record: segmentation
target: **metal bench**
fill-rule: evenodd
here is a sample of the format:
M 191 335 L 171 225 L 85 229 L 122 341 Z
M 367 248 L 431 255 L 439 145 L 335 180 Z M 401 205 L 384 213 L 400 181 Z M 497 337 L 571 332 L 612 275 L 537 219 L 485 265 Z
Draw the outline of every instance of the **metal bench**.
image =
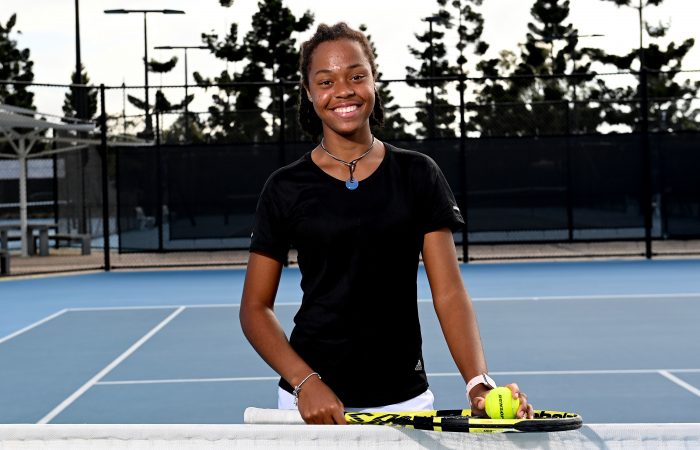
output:
M 0 275 L 9 275 L 10 273 L 10 256 L 9 251 L 8 251 L 4 249 L 0 249 Z
M 91 234 L 64 234 L 58 233 L 49 237 L 57 242 L 60 241 L 76 241 L 80 242 L 81 246 L 81 255 L 91 255 Z

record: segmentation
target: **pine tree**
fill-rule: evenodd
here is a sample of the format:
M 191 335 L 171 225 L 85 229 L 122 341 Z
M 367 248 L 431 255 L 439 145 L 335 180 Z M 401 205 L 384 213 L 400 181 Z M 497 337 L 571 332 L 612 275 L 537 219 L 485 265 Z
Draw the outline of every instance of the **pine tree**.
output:
M 376 92 L 382 102 L 384 109 L 384 126 L 380 129 L 375 131 L 376 135 L 381 139 L 392 140 L 398 140 L 409 139 L 413 137 L 405 130 L 409 122 L 400 114 L 399 105 L 394 104 L 394 98 L 389 87 L 389 84 L 381 82 L 382 74 L 379 70 L 376 79 L 380 81 L 376 85 Z M 376 47 L 370 34 L 368 34 L 366 25 L 362 24 L 359 28 L 366 35 L 376 59 L 378 59 Z
M 215 142 L 223 142 L 230 141 L 229 136 L 235 130 L 239 129 L 238 117 L 235 111 L 235 103 L 238 91 L 230 85 L 234 80 L 231 74 L 224 70 L 215 79 L 206 78 L 197 71 L 193 73 L 196 84 L 208 89 L 213 85 L 218 85 L 218 90 L 211 96 L 213 104 L 208 109 L 209 115 L 207 121 L 207 125 L 209 129 L 209 140 Z M 229 33 L 221 40 L 214 34 L 202 34 L 202 40 L 217 58 L 233 63 L 242 61 L 246 55 L 245 49 L 238 44 L 238 25 L 234 23 L 230 27 Z
M 65 94 L 64 103 L 62 108 L 65 118 L 79 118 L 77 103 L 81 94 L 86 97 L 86 110 L 82 119 L 92 120 L 96 117 L 98 104 L 97 97 L 98 92 L 94 85 L 86 88 L 70 87 L 70 91 Z M 90 85 L 90 79 L 85 68 L 81 64 L 81 74 L 79 79 L 77 72 L 74 71 L 71 76 L 71 84 L 77 84 Z
M 464 67 L 467 63 L 469 59 L 465 56 L 465 52 L 469 47 L 473 47 L 472 51 L 478 56 L 483 56 L 490 47 L 485 41 L 481 40 L 484 26 L 484 17 L 474 8 L 477 6 L 482 6 L 483 0 L 452 0 L 451 6 L 456 9 L 458 24 L 457 28 L 458 40 L 456 47 L 459 53 L 456 64 L 459 68 L 459 73 L 466 74 L 468 70 Z
M 194 95 L 189 95 L 181 102 L 173 105 L 165 96 L 160 88 L 156 93 L 156 99 L 154 104 L 150 105 L 153 112 L 162 113 L 182 109 L 193 100 Z M 159 61 L 151 59 L 147 65 L 149 72 L 162 74 L 170 72 L 176 65 L 179 59 L 175 56 L 167 61 Z M 146 112 L 146 105 L 144 101 L 136 97 L 130 95 L 126 97 L 134 106 Z
M 591 49 L 579 49 L 579 32 L 571 23 L 567 23 L 570 9 L 568 0 L 535 0 L 531 10 L 532 21 L 528 23 L 528 32 L 524 43 L 520 45 L 519 55 L 505 51 L 497 58 L 482 61 L 477 66 L 486 78 L 476 94 L 476 102 L 469 105 L 478 113 L 470 120 L 469 129 L 484 135 L 510 135 L 515 136 L 545 134 L 567 134 L 574 126 L 579 130 L 594 130 L 600 123 L 598 111 L 584 106 L 574 106 L 577 98 L 595 96 L 598 90 L 589 83 L 594 75 L 591 71 Z M 564 73 L 577 75 L 573 77 L 555 77 Z M 512 76 L 511 80 L 497 79 L 497 77 Z
M 165 95 L 162 89 L 158 89 L 155 94 L 155 102 L 150 107 L 150 112 L 159 114 L 160 119 L 159 128 L 163 130 L 162 124 L 163 114 L 184 110 L 194 99 L 194 94 L 188 94 L 180 103 L 172 103 Z M 175 56 L 166 61 L 159 61 L 152 59 L 147 64 L 149 72 L 161 74 L 167 73 L 173 70 L 177 64 L 178 58 Z M 146 103 L 141 99 L 128 94 L 127 98 L 132 105 L 146 112 Z M 172 142 L 176 141 L 183 143 L 189 140 L 190 136 L 186 134 L 176 138 L 173 135 L 174 131 L 169 133 Z M 183 126 L 179 128 L 184 132 L 191 128 L 189 126 L 185 127 L 183 122 L 188 122 L 192 115 L 188 113 L 188 121 L 182 118 Z
M 310 28 L 314 20 L 313 14 L 307 10 L 302 16 L 297 18 L 288 7 L 284 6 L 283 0 L 261 0 L 258 4 L 259 9 L 252 17 L 252 30 L 245 35 L 244 44 L 248 51 L 248 64 L 243 72 L 261 77 L 258 81 L 273 80 L 288 80 L 301 78 L 298 72 L 299 58 L 298 46 L 294 34 L 306 31 Z M 279 111 L 281 107 L 288 111 L 295 111 L 298 102 L 299 86 L 285 89 L 284 100 L 280 103 L 280 94 L 277 88 L 272 88 L 270 94 L 271 102 L 263 108 L 272 115 L 272 137 L 277 138 L 279 134 L 280 118 Z M 289 140 L 296 140 L 301 134 L 296 120 L 287 120 L 285 124 L 285 137 Z M 297 116 L 287 114 L 289 118 Z
M 0 23 L 0 80 L 15 81 L 25 83 L 34 81 L 33 66 L 33 62 L 30 58 L 30 49 L 19 49 L 17 45 L 17 41 L 11 38 L 12 33 L 17 21 L 17 17 L 14 13 L 5 24 Z M 0 84 L 0 103 L 31 109 L 35 109 L 33 102 L 34 98 L 34 94 L 26 88 L 29 86 L 25 84 Z
M 177 65 L 178 59 L 175 55 L 170 60 L 166 61 L 159 61 L 151 59 L 148 63 L 148 69 L 150 72 L 163 74 L 169 72 Z
M 448 102 L 447 97 L 446 81 L 418 81 L 418 78 L 440 77 L 456 75 L 455 67 L 448 62 L 445 41 L 446 31 L 452 27 L 451 15 L 445 8 L 447 0 L 437 0 L 440 7 L 437 15 L 422 19 L 432 25 L 432 34 L 430 29 L 421 34 L 415 33 L 414 36 L 423 47 L 417 47 L 409 46 L 409 51 L 420 63 L 419 67 L 406 66 L 407 79 L 416 81 L 409 81 L 409 86 L 418 86 L 426 89 L 426 101 L 421 100 L 416 103 L 417 108 L 416 119 L 419 124 L 417 135 L 423 138 L 446 138 L 455 136 L 454 124 L 456 118 L 455 107 Z
M 437 0 L 439 8 L 437 14 L 423 20 L 432 22 L 433 34 L 430 36 L 430 26 L 427 32 L 415 35 L 420 44 L 425 44 L 424 48 L 409 47 L 410 52 L 422 62 L 419 68 L 407 67 L 408 78 L 452 76 L 467 74 L 468 52 L 478 56 L 484 55 L 488 48 L 488 44 L 481 40 L 484 21 L 483 17 L 476 8 L 482 4 L 482 0 L 450 0 Z M 438 81 L 431 84 L 427 82 L 409 83 L 426 88 L 428 94 L 426 100 L 417 102 L 419 109 L 416 115 L 417 120 L 421 125 L 417 131 L 421 137 L 454 137 L 456 133 L 455 123 L 456 119 L 456 107 L 447 101 L 447 83 Z M 446 48 L 453 45 L 460 52 L 455 60 L 450 60 Z M 462 85 L 457 85 L 457 92 L 461 89 Z M 431 110 L 431 98 L 433 105 Z M 434 131 L 432 124 L 434 120 Z
M 261 106 L 262 88 L 254 83 L 276 80 L 298 79 L 298 52 L 293 34 L 307 30 L 313 22 L 313 15 L 308 11 L 299 19 L 279 0 L 261 0 L 258 4 L 258 10 L 252 18 L 252 29 L 238 44 L 238 28 L 236 24 L 232 24 L 228 35 L 220 41 L 210 35 L 203 35 L 204 40 L 217 57 L 233 63 L 246 61 L 242 71 L 230 73 L 224 71 L 212 80 L 195 71 L 194 77 L 198 84 L 205 87 L 219 85 L 218 92 L 212 95 L 213 104 L 209 109 L 209 125 L 214 141 L 236 141 L 261 142 L 276 137 L 279 131 L 279 92 L 276 86 L 271 89 L 269 105 Z M 284 103 L 285 110 L 295 110 L 297 101 L 298 87 L 285 90 Z M 286 140 L 292 140 L 301 135 L 295 120 L 287 119 L 286 124 Z M 252 84 L 234 86 L 221 86 L 233 82 L 243 82 Z M 271 113 L 273 119 L 270 124 L 263 115 L 266 111 Z M 290 119 L 295 114 L 286 114 Z
M 655 40 L 665 37 L 669 26 L 661 24 L 656 26 L 642 20 L 643 8 L 662 5 L 663 0 L 647 0 L 643 2 L 635 0 L 602 0 L 614 2 L 618 6 L 628 6 L 637 9 L 643 24 L 643 31 L 648 44 L 622 55 L 612 55 L 600 50 L 593 52 L 595 59 L 604 64 L 611 65 L 622 71 L 636 71 L 645 70 L 648 75 L 646 88 L 649 101 L 649 130 L 656 131 L 699 129 L 700 111 L 692 106 L 691 99 L 695 98 L 700 90 L 700 82 L 692 82 L 688 79 L 680 80 L 683 60 L 694 45 L 695 41 L 692 37 L 685 40 L 679 45 L 673 42 L 662 48 Z M 638 107 L 628 108 L 631 99 L 635 104 L 642 96 L 643 87 L 640 83 L 634 86 L 611 88 L 601 85 L 601 98 L 618 102 L 603 112 L 604 120 L 611 125 L 625 125 L 633 129 L 639 129 L 641 117 Z
M 207 125 L 201 119 L 199 115 L 190 113 L 186 121 L 184 114 L 178 116 L 174 122 L 168 128 L 164 130 L 162 139 L 164 143 L 171 144 L 199 143 L 208 141 L 204 131 Z

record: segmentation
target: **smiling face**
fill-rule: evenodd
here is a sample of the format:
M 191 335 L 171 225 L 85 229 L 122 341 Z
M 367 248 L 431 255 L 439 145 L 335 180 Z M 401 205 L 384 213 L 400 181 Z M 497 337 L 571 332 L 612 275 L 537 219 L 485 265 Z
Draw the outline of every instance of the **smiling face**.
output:
M 369 118 L 373 110 L 375 101 L 375 88 L 371 65 L 360 44 L 347 38 L 320 43 L 312 53 L 308 74 L 307 94 L 311 97 L 315 112 L 322 121 L 324 134 L 334 133 L 344 136 L 351 136 L 358 133 L 369 132 Z

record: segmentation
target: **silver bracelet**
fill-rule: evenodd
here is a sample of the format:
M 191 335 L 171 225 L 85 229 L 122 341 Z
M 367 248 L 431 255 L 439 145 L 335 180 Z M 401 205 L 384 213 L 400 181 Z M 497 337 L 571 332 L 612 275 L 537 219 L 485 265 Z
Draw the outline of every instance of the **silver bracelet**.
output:
M 294 388 L 292 393 L 294 397 L 294 405 L 296 406 L 298 403 L 298 397 L 304 383 L 310 378 L 315 375 L 316 376 L 320 379 L 322 379 L 320 375 L 316 372 L 313 372 L 308 375 L 296 386 Z

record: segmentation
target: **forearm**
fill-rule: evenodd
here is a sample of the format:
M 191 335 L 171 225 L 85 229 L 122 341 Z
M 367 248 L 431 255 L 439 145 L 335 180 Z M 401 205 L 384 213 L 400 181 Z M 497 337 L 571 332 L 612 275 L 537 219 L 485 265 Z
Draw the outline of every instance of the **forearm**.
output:
M 254 348 L 268 364 L 290 384 L 295 387 L 312 370 L 293 349 L 289 343 L 282 327 L 275 315 L 273 307 L 281 274 L 281 263 L 265 255 L 251 253 L 249 260 L 241 301 L 240 314 L 240 322 L 244 334 Z
M 451 233 L 445 229 L 426 234 L 423 251 L 424 261 L 433 296 L 433 303 L 445 338 L 453 358 L 462 376 L 466 382 L 478 374 L 486 372 L 487 368 L 475 313 L 463 282 L 457 259 L 456 251 Z
M 256 305 L 256 306 L 241 307 L 240 316 L 241 323 L 244 334 L 255 350 L 265 361 L 274 370 L 291 385 L 295 386 L 313 370 L 291 347 L 282 327 L 275 315 L 273 310 L 265 306 Z
M 343 414 L 344 408 L 342 403 L 328 386 L 318 377 L 308 377 L 314 370 L 296 352 L 291 346 L 274 312 L 273 307 L 281 273 L 281 264 L 273 258 L 261 254 L 251 253 L 248 263 L 239 316 L 243 332 L 253 347 L 268 364 L 292 386 L 298 386 L 306 378 L 302 391 L 298 393 L 298 409 L 306 423 L 346 423 Z
M 487 371 L 487 367 L 475 313 L 465 290 L 462 288 L 444 298 L 434 300 L 435 309 L 450 352 L 465 382 L 477 375 Z

